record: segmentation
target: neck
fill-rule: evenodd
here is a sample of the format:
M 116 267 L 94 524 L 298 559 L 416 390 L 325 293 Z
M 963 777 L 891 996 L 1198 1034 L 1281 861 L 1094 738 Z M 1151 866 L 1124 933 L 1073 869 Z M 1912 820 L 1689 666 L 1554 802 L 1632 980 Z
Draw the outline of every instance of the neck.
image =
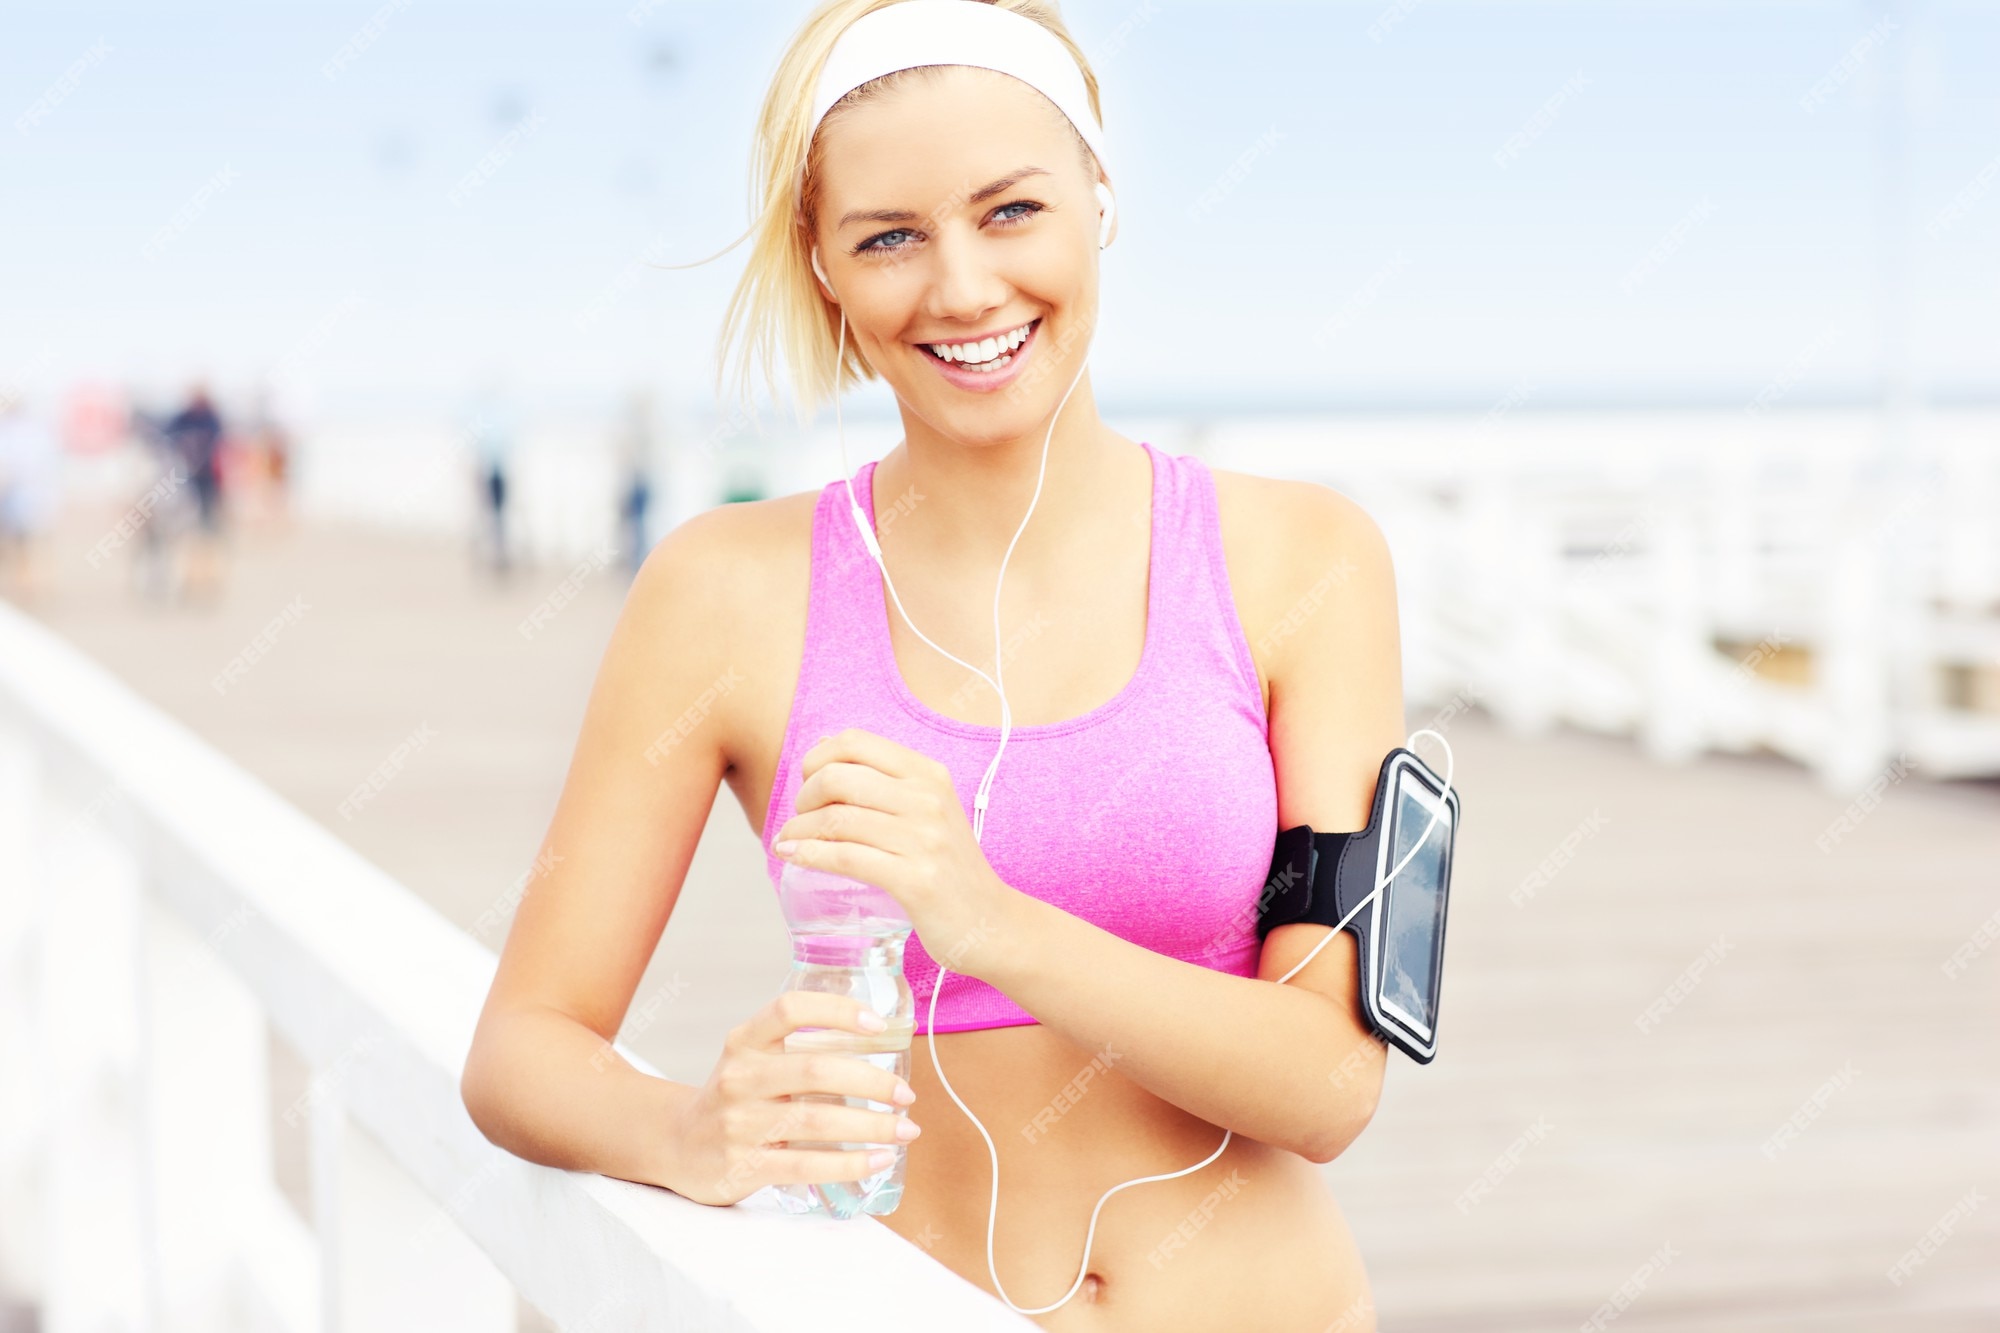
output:
M 1128 444 L 1099 421 L 1086 373 L 1056 417 L 1052 436 L 1048 416 L 1017 437 L 964 441 L 947 436 L 903 408 L 904 440 L 880 460 L 874 487 L 878 534 L 893 526 L 904 528 L 903 536 L 943 562 L 992 567 L 1021 529 L 1009 567 L 1016 570 L 1061 547 L 1064 538 L 1082 531 L 1116 489 L 1113 480 Z M 893 549 L 897 538 L 884 535 L 884 549 Z

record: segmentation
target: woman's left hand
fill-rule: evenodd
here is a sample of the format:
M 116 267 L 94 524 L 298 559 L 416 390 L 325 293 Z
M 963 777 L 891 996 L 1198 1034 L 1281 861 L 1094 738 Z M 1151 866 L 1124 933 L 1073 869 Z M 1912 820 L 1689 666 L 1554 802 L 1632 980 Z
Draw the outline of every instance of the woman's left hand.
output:
M 772 851 L 786 861 L 877 886 L 900 903 L 929 954 L 950 971 L 976 977 L 997 957 L 1006 900 L 1019 893 L 997 877 L 974 836 L 949 770 L 935 759 L 866 730 L 850 727 L 817 743 L 801 758 L 802 781 L 795 802 L 796 813 L 780 828 Z

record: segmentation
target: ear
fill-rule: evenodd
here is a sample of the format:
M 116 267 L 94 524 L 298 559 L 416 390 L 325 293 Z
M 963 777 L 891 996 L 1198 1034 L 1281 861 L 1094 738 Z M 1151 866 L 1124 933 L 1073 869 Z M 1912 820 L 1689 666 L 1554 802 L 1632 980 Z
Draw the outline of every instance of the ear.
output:
M 840 302 L 834 292 L 821 264 L 819 254 L 819 246 L 813 245 L 811 252 L 811 264 L 814 272 L 822 285 L 828 299 L 836 304 Z
M 1117 235 L 1117 227 L 1115 197 L 1106 178 L 1100 173 L 1100 177 L 1094 186 L 1094 192 L 1100 208 L 1100 220 L 1098 238 L 1100 250 L 1106 248 Z

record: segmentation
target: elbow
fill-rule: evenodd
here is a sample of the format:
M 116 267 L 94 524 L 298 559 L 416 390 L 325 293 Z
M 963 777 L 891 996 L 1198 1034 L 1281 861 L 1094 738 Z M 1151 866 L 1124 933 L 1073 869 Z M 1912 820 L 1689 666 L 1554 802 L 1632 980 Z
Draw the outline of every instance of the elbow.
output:
M 468 1053 L 459 1082 L 459 1091 L 462 1103 L 471 1121 L 488 1140 L 492 1142 L 492 1135 L 484 1120 L 484 1110 L 485 1104 L 481 1095 L 481 1086 L 477 1080 L 477 1045 Z
M 494 1101 L 489 1066 L 491 1062 L 490 1039 L 483 1022 L 475 1034 L 462 1067 L 459 1084 L 461 1102 L 473 1124 L 487 1140 L 497 1146 L 506 1147 L 495 1134 Z
M 1372 1121 L 1380 1099 L 1383 1069 L 1378 1065 L 1365 1074 L 1356 1074 L 1336 1090 L 1328 1105 L 1324 1106 L 1313 1127 L 1317 1132 L 1304 1147 L 1300 1154 L 1317 1165 L 1328 1164 L 1347 1150 Z

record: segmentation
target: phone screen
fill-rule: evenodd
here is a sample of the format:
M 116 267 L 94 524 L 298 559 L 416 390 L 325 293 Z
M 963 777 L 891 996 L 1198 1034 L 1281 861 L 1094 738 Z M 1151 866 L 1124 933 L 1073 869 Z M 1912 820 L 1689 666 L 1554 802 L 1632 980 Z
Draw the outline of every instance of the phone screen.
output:
M 1437 1006 L 1451 831 L 1451 811 L 1409 772 L 1400 772 L 1393 809 L 1389 857 L 1382 874 L 1402 865 L 1382 895 L 1386 900 L 1381 945 L 1382 980 L 1379 995 L 1381 1005 L 1426 1038 L 1432 1032 Z M 1424 839 L 1421 849 L 1409 855 L 1420 838 Z

